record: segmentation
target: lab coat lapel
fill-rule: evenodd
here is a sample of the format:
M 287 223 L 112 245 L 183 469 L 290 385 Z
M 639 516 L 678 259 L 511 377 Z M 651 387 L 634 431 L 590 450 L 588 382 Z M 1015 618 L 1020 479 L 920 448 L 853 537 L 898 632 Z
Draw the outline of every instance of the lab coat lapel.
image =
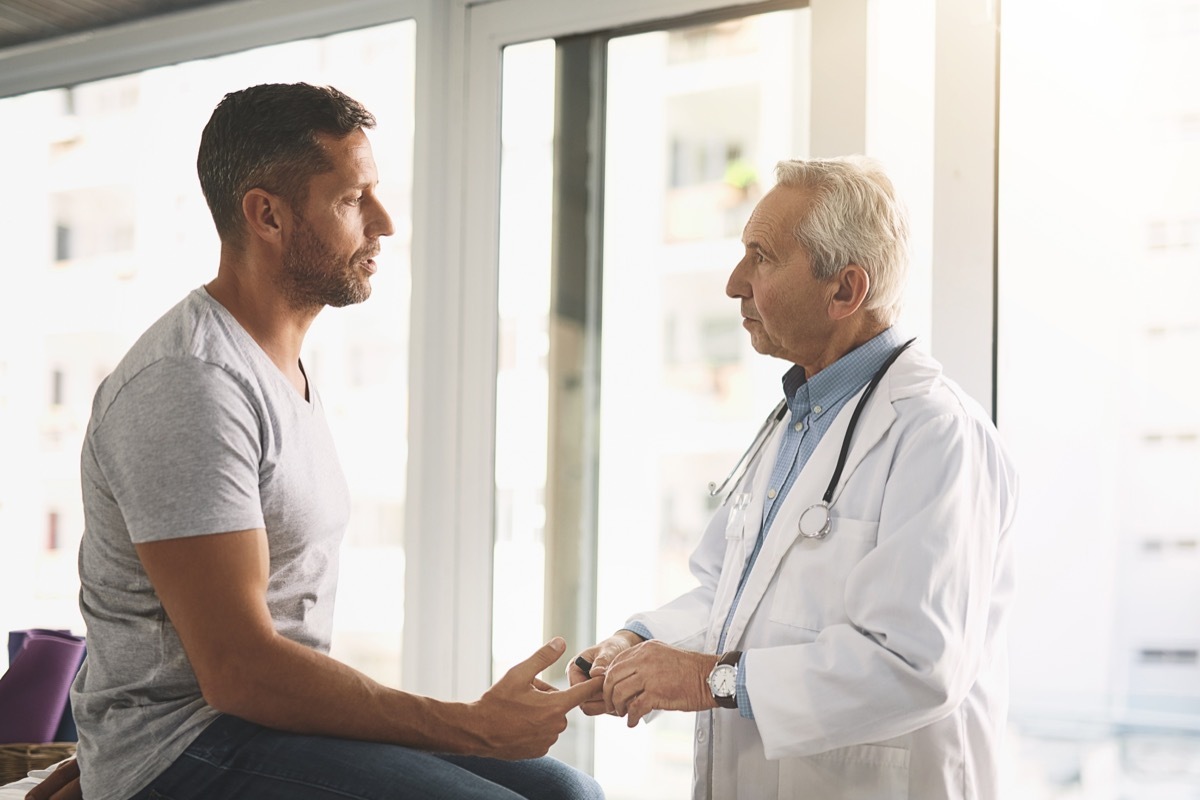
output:
M 739 602 L 726 639 L 726 647 L 731 648 L 738 642 L 750 618 L 773 580 L 782 560 L 800 535 L 798 525 L 800 515 L 808 507 L 821 499 L 835 470 L 838 456 L 854 409 L 865 390 L 865 386 L 844 405 L 789 491 L 773 522 Z M 889 376 L 885 375 L 869 400 L 857 424 L 842 475 L 834 494 L 834 513 L 836 518 L 836 499 L 861 461 L 889 429 L 896 417 L 891 401 L 892 393 Z M 760 523 L 763 498 L 769 486 L 756 480 L 755 490 Z M 806 540 L 808 546 L 821 547 L 825 540 Z M 836 521 L 830 537 L 837 536 Z M 769 480 L 769 468 L 764 479 Z
M 723 576 L 715 596 L 707 640 L 707 649 L 715 652 L 720 636 L 720 631 L 732 605 L 738 582 L 760 529 L 770 475 L 781 446 L 787 421 L 777 425 L 761 455 L 744 481 L 744 486 L 735 487 L 735 494 L 739 491 L 749 491 L 752 495 L 745 513 L 745 524 L 740 540 L 727 539 Z

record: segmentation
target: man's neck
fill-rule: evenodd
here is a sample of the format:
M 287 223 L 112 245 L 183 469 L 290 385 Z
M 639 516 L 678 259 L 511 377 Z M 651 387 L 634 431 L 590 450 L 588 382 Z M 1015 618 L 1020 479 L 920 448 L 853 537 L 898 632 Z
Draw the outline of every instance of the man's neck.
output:
M 841 358 L 877 336 L 889 327 L 872 316 L 863 316 L 860 320 L 856 320 L 857 324 L 844 326 L 835 329 L 822 353 L 818 354 L 809 364 L 799 364 L 804 370 L 806 377 L 811 379 L 813 375 L 833 364 Z
M 307 398 L 307 381 L 300 364 L 300 355 L 304 337 L 316 314 L 296 310 L 291 307 L 263 274 L 246 265 L 234 265 L 223 258 L 217 277 L 204 287 L 210 296 L 224 307 L 259 346 L 301 395 Z

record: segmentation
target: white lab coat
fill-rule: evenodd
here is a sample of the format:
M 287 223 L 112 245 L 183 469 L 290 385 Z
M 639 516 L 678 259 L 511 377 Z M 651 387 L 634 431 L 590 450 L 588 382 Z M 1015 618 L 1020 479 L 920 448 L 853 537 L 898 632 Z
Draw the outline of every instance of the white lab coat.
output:
M 858 395 L 846 403 L 783 501 L 748 580 L 729 630 L 725 650 L 741 649 L 754 721 L 725 708 L 696 715 L 694 798 L 814 798 L 818 800 L 965 799 L 993 800 L 998 797 L 998 759 L 1007 710 L 1007 670 L 1004 625 L 1012 587 L 1012 551 L 1009 534 L 1015 508 L 1017 479 L 987 414 L 942 374 L 940 365 L 926 354 L 906 350 L 883 378 L 861 415 L 833 507 L 832 532 L 822 541 L 798 536 L 799 514 L 825 493 Z M 767 483 L 783 434 L 780 425 L 755 468 L 735 491 L 752 493 L 743 526 L 731 521 L 729 502 L 713 518 L 690 562 L 700 586 L 659 609 L 634 617 L 662 641 L 692 650 L 714 652 L 741 573 L 759 532 Z

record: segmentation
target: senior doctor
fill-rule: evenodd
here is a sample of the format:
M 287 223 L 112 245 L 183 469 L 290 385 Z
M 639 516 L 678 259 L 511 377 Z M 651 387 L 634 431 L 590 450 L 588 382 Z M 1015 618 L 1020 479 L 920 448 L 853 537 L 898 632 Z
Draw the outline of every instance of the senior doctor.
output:
M 782 380 L 785 403 L 770 418 L 760 442 L 748 448 L 749 471 L 734 478 L 690 561 L 698 586 L 661 608 L 633 616 L 624 629 L 580 654 L 604 680 L 604 698 L 583 704 L 586 713 L 626 715 L 631 728 L 653 710 L 696 711 L 693 790 L 696 798 L 920 799 L 999 797 L 999 756 L 1007 709 L 1005 625 L 1012 586 L 1012 526 L 1018 480 L 988 415 L 942 372 L 940 363 L 903 340 L 894 328 L 907 268 L 907 220 L 890 181 L 873 160 L 857 158 L 780 162 L 775 186 L 757 205 L 744 229 L 744 255 L 727 282 L 757 352 L 792 362 Z M 583 669 L 570 666 L 571 683 L 584 681 Z

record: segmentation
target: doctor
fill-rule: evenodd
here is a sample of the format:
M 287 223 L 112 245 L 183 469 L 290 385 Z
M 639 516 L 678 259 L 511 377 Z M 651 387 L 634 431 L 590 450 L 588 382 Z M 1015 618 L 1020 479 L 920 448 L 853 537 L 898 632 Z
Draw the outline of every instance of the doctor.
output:
M 631 617 L 625 628 L 579 654 L 605 677 L 603 699 L 584 703 L 585 712 L 625 715 L 631 728 L 653 710 L 696 711 L 694 793 L 695 798 L 941 799 L 999 797 L 998 761 L 1008 701 L 1004 627 L 1012 588 L 1011 536 L 1018 480 L 988 415 L 944 375 L 938 362 L 904 342 L 893 327 L 903 292 L 907 262 L 907 220 L 890 181 L 872 160 L 783 161 L 777 167 L 777 185 L 757 205 L 743 232 L 744 255 L 729 277 L 726 294 L 737 300 L 754 349 L 794 364 L 782 378 L 785 401 L 747 452 L 748 471 L 734 476 L 690 563 L 699 585 L 661 608 Z M 585 680 L 582 668 L 570 666 L 572 684 Z

